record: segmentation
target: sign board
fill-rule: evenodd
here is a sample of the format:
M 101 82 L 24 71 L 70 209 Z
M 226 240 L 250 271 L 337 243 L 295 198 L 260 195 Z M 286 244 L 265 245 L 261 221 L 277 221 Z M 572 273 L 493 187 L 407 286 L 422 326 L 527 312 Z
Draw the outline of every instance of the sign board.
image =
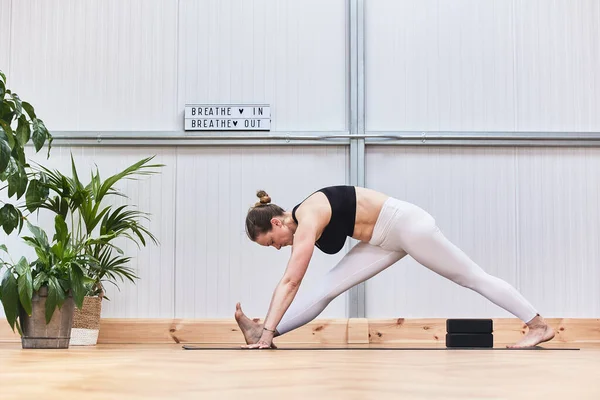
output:
M 271 123 L 271 112 L 270 105 L 238 105 L 232 104 L 220 105 L 186 104 L 184 116 L 185 130 L 207 131 L 232 130 L 269 131 Z

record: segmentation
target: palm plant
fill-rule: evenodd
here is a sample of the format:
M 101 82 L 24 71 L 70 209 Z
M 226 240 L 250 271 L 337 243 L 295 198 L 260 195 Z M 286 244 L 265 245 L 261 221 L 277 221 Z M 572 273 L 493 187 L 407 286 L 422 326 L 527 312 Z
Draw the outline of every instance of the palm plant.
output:
M 40 165 L 35 168 L 39 177 L 39 185 L 48 191 L 49 195 L 44 199 L 32 197 L 29 203 L 30 209 L 47 209 L 70 221 L 74 241 L 86 243 L 80 252 L 89 257 L 89 262 L 86 266 L 86 276 L 90 278 L 86 295 L 105 297 L 104 282 L 109 282 L 118 287 L 116 279 L 134 281 L 137 277 L 133 269 L 127 266 L 132 257 L 125 256 L 123 250 L 115 245 L 116 238 L 124 238 L 133 241 L 138 247 L 146 245 L 148 239 L 158 245 L 157 239 L 139 220 L 148 219 L 148 213 L 133 209 L 128 205 L 116 206 L 104 202 L 110 196 L 128 197 L 114 187 L 121 179 L 136 179 L 141 176 L 157 173 L 154 168 L 162 167 L 162 164 L 149 164 L 154 157 L 144 158 L 103 181 L 97 168 L 91 175 L 91 181 L 86 186 L 80 181 L 72 155 L 71 158 L 72 177 L 68 177 L 57 170 L 51 170 Z

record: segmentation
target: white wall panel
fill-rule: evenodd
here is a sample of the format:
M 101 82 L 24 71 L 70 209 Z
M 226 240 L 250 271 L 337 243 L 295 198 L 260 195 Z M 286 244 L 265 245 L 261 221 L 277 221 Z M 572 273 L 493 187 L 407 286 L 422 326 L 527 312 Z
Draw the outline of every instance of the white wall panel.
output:
M 517 126 L 522 130 L 534 130 L 551 131 L 555 130 L 600 131 L 600 116 L 598 112 L 600 104 L 600 2 L 587 0 L 561 0 L 550 2 L 539 0 L 529 1 L 515 0 L 516 50 L 516 77 Z
M 2 71 L 6 74 L 9 74 L 10 70 L 9 56 L 11 37 L 11 17 L 12 0 L 0 0 L 0 71 Z
M 514 149 L 505 149 L 382 147 L 367 148 L 366 186 L 420 206 L 431 214 L 446 237 L 460 248 L 486 271 L 514 285 L 518 284 L 517 258 L 515 238 L 516 213 L 514 196 L 515 188 Z M 366 285 L 366 317 L 371 318 L 404 317 L 409 318 L 426 317 L 511 316 L 475 292 L 459 286 L 427 269 L 408 256 L 368 281 Z
M 600 149 L 492 148 L 394 148 L 376 147 L 368 149 L 366 182 L 368 186 L 419 205 L 431 213 L 446 236 L 489 273 L 505 280 L 514 286 L 544 315 L 550 317 L 598 317 L 600 313 L 600 253 L 597 244 L 600 233 L 600 214 L 597 206 L 600 199 Z M 484 298 L 436 275 L 408 257 L 367 282 L 367 317 L 383 317 L 508 317 L 512 315 L 493 305 Z
M 515 131 L 526 130 L 557 131 L 563 130 L 600 131 L 600 117 L 597 111 L 600 106 L 600 43 L 599 2 L 585 0 L 534 1 L 468 0 L 439 1 L 389 0 L 368 0 L 366 4 L 365 50 L 366 88 L 366 126 L 369 131 L 392 130 L 442 130 L 457 131 L 480 130 Z
M 198 318 L 233 317 L 236 302 L 240 301 L 246 313 L 254 317 L 265 317 L 275 287 L 283 275 L 291 252 L 290 246 L 279 251 L 250 242 L 245 231 L 245 219 L 248 209 L 258 200 L 255 195 L 257 190 L 264 189 L 270 194 L 272 202 L 288 210 L 320 187 L 346 183 L 347 148 L 341 147 L 249 147 L 221 148 L 180 148 L 177 157 L 177 209 L 176 318 Z M 316 283 L 343 256 L 344 250 L 333 257 L 316 250 L 299 293 L 310 290 Z M 333 301 L 321 316 L 345 317 L 345 294 Z
M 535 148 L 517 150 L 518 208 L 519 277 L 523 293 L 548 316 L 581 318 L 600 317 L 600 252 L 599 248 L 600 228 L 600 149 L 548 149 Z
M 50 130 L 174 130 L 178 126 L 176 97 L 177 49 L 177 0 L 105 0 L 80 1 L 51 0 L 47 1 L 17 1 L 12 3 L 12 14 L 11 80 L 16 92 L 33 105 Z
M 136 204 L 140 210 L 150 213 L 149 220 L 142 223 L 157 237 L 159 245 L 150 244 L 138 250 L 137 246 L 129 241 L 124 243 L 123 251 L 133 256 L 132 265 L 140 278 L 135 284 L 127 282 L 122 285 L 121 291 L 117 291 L 112 285 L 107 285 L 111 301 L 104 303 L 103 317 L 169 318 L 173 316 L 174 310 L 175 230 L 176 148 L 161 149 L 152 147 L 128 148 L 109 148 L 103 147 L 95 149 L 89 153 L 88 164 L 96 163 L 105 177 L 120 171 L 143 158 L 156 154 L 153 163 L 166 165 L 159 170 L 160 174 L 142 178 L 136 181 L 128 180 L 118 186 L 129 196 L 130 200 L 122 200 L 117 204 Z M 84 147 L 81 151 L 87 154 L 88 150 Z
M 271 103 L 272 117 L 271 130 L 310 131 L 341 131 L 346 129 L 347 80 L 346 61 L 346 1 L 290 0 L 203 0 L 199 1 L 181 0 L 179 23 L 179 111 L 187 103 Z

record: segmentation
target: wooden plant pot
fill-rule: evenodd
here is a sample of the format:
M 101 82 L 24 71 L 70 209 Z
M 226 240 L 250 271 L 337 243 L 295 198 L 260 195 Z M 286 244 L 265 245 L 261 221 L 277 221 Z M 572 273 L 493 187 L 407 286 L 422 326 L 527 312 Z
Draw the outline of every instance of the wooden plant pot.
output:
M 61 308 L 56 308 L 49 323 L 46 325 L 45 314 L 45 306 L 48 292 L 47 287 L 41 287 L 38 292 L 34 292 L 32 300 L 32 315 L 28 316 L 26 312 L 21 308 L 19 314 L 19 318 L 23 334 L 21 340 L 23 349 L 64 349 L 69 348 L 70 339 L 74 310 L 75 306 L 72 296 L 68 296 Z
M 97 344 L 100 324 L 101 310 L 101 298 L 96 296 L 85 296 L 82 309 L 75 309 L 71 337 L 71 346 L 93 346 Z

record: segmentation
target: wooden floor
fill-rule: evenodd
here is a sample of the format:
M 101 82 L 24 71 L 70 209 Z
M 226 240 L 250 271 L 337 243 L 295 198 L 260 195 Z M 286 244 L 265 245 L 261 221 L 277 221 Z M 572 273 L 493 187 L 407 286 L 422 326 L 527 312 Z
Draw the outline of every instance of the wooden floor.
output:
M 441 351 L 351 350 L 309 350 L 289 351 L 267 350 L 209 350 L 191 351 L 183 350 L 180 344 L 166 345 L 100 345 L 93 347 L 72 347 L 67 350 L 22 350 L 19 343 L 0 343 L 0 391 L 2 399 L 182 399 L 242 399 L 248 396 L 253 399 L 455 399 L 600 399 L 600 344 L 586 344 L 578 351 L 446 350 Z

